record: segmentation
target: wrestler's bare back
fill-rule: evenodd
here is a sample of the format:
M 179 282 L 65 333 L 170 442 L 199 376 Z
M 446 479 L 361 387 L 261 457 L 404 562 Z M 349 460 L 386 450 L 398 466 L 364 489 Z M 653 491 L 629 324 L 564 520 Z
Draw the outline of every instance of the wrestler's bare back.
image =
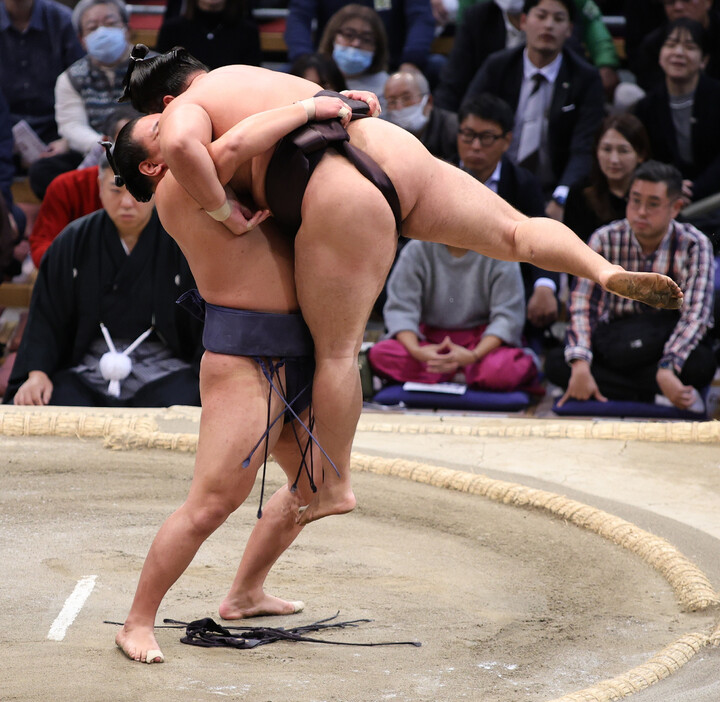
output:
M 414 238 L 433 239 L 446 224 L 450 212 L 434 200 L 438 187 L 437 179 L 446 165 L 438 163 L 414 136 L 404 130 L 381 119 L 359 119 L 347 125 L 351 143 L 372 157 L 391 179 L 398 193 L 405 227 L 404 233 Z M 240 121 L 254 114 L 313 96 L 321 89 L 317 84 L 295 76 L 257 67 L 233 65 L 200 74 L 192 80 L 189 88 L 166 107 L 160 123 L 170 118 L 175 108 L 186 103 L 196 104 L 203 108 L 210 118 L 213 131 L 212 139 L 216 139 Z M 465 246 L 478 251 L 478 238 L 488 237 L 488 253 L 496 245 L 501 233 L 525 218 L 474 181 L 472 196 L 475 206 L 486 214 L 480 225 L 484 231 L 468 232 L 475 246 Z M 258 208 L 268 208 L 265 193 L 265 174 L 274 149 L 269 149 L 239 168 L 231 184 L 236 192 L 250 192 Z M 340 188 L 351 189 L 352 180 L 362 177 L 346 159 L 329 151 L 312 178 L 319 190 Z M 324 198 L 312 201 L 321 207 Z M 471 242 L 457 241 L 456 245 L 463 246 Z M 344 172 L 351 182 L 344 180 Z

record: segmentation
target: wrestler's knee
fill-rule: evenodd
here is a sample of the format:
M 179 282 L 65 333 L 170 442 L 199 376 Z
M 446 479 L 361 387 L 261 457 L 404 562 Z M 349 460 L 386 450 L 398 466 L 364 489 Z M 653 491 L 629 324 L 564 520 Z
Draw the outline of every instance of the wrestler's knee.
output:
M 239 505 L 234 501 L 226 498 L 220 495 L 215 496 L 209 496 L 200 504 L 188 509 L 188 517 L 194 531 L 200 535 L 206 536 L 214 532 L 235 510 Z

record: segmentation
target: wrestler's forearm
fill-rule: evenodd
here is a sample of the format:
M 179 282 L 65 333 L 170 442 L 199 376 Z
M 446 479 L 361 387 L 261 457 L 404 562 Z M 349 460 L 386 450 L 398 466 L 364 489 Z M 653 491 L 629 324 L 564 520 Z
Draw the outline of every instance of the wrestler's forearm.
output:
M 220 179 L 211 155 L 206 146 L 199 140 L 185 140 L 181 147 L 175 146 L 164 151 L 167 163 L 174 177 L 200 206 L 207 211 L 212 211 L 222 207 L 226 200 L 226 195 L 223 183 Z
M 242 164 L 270 149 L 283 137 L 295 129 L 307 123 L 309 114 L 303 102 L 289 105 L 253 115 L 238 123 L 207 147 L 215 164 L 220 182 L 224 184 L 228 182 Z

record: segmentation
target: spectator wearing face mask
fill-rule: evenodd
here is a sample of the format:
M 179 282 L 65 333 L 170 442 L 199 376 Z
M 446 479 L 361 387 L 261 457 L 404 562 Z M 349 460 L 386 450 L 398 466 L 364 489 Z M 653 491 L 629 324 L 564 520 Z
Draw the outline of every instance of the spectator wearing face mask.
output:
M 392 70 L 404 70 L 413 67 L 426 72 L 432 43 L 435 36 L 435 22 L 429 0 L 400 0 L 386 1 L 360 0 L 352 7 L 363 6 L 379 19 L 385 34 L 387 51 L 386 58 Z M 288 58 L 292 63 L 301 55 L 315 51 L 332 53 L 332 34 L 330 52 L 322 51 L 322 39 L 333 16 L 347 6 L 346 0 L 289 0 L 287 22 L 284 37 L 288 50 Z
M 457 160 L 457 139 L 458 119 L 455 113 L 439 108 L 434 105 L 427 79 L 418 71 L 405 71 L 393 74 L 387 80 L 384 93 L 386 108 L 383 116 L 390 121 L 415 135 L 435 157 L 454 162 Z
M 343 7 L 330 18 L 319 44 L 318 51 L 334 59 L 343 75 L 349 89 L 358 90 L 368 90 L 382 97 L 387 78 L 388 54 L 388 43 L 386 31 L 377 12 L 370 8 L 357 4 L 351 4 Z M 385 109 L 384 98 L 380 97 L 381 107 Z
M 55 88 L 55 114 L 59 134 L 65 143 L 63 152 L 48 158 L 38 160 L 31 167 L 29 173 L 30 187 L 41 200 L 49 183 L 58 175 L 78 167 L 87 153 L 102 139 L 104 122 L 117 107 L 131 47 L 127 9 L 122 0 L 80 0 L 73 10 L 73 24 L 87 55 L 74 63 L 58 77 Z

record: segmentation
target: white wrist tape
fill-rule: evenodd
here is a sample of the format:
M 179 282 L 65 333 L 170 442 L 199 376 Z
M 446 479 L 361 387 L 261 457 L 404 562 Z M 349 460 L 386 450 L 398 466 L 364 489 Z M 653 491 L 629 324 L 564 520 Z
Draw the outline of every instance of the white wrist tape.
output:
M 205 210 L 207 214 L 217 221 L 219 222 L 223 222 L 229 218 L 231 214 L 232 210 L 230 204 L 227 199 L 222 206 L 214 210 Z
M 298 102 L 303 106 L 307 114 L 308 122 L 314 119 L 316 115 L 316 108 L 314 98 L 308 98 Z

